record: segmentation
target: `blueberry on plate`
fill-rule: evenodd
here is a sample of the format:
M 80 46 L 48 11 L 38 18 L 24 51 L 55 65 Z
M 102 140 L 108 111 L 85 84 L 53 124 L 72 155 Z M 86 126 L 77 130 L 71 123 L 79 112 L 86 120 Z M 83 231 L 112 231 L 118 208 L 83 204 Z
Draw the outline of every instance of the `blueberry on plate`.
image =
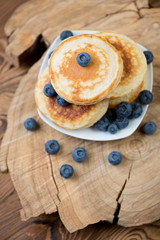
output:
M 116 134 L 118 130 L 118 129 L 117 125 L 113 123 L 114 124 L 110 124 L 108 128 L 108 132 L 112 134 Z
M 51 51 L 48 56 L 48 58 L 50 58 L 53 52 L 54 51 Z
M 44 92 L 45 96 L 50 97 L 56 96 L 57 93 L 56 92 L 53 87 L 51 83 L 49 83 L 45 85 L 43 89 L 43 94 Z
M 112 151 L 108 156 L 108 161 L 111 163 L 109 164 L 116 165 L 118 164 L 121 163 L 122 159 L 122 156 L 120 152 L 116 151 Z
M 52 154 L 57 154 L 55 153 L 59 152 L 60 147 L 59 143 L 55 140 L 50 140 L 46 142 L 45 145 L 45 149 L 47 153 Z
M 68 164 L 65 164 L 61 166 L 60 171 L 60 175 L 64 178 L 69 178 L 73 176 L 74 171 L 72 166 Z
M 78 54 L 76 59 L 78 64 L 83 67 L 85 67 L 89 65 L 91 61 L 91 58 L 89 54 L 85 52 L 80 53 Z
M 140 103 L 134 102 L 132 104 L 131 102 L 132 108 L 132 112 L 130 116 L 131 119 L 134 119 L 139 117 L 142 113 L 142 107 Z
M 138 97 L 139 100 L 141 104 L 146 105 L 151 103 L 153 99 L 153 94 L 148 90 L 145 90 L 141 91 Z
M 58 95 L 57 94 L 56 101 L 58 105 L 63 107 L 68 105 L 68 102 L 64 99 L 62 98 Z
M 144 133 L 148 134 L 149 135 L 153 134 L 157 129 L 157 127 L 155 123 L 151 121 L 149 121 L 145 123 L 142 128 Z
M 125 117 L 117 117 L 116 121 L 115 119 L 115 124 L 117 125 L 118 129 L 123 129 L 127 127 L 129 123 L 129 119 Z
M 130 103 L 124 102 L 122 102 L 117 106 L 116 111 L 118 118 L 120 116 L 125 117 L 129 117 L 132 112 L 132 107 Z
M 108 109 L 106 115 L 106 116 L 110 123 L 114 122 L 117 116 L 117 115 L 114 109 Z
M 104 116 L 98 121 L 97 121 L 95 125 L 94 125 L 97 130 L 102 131 L 107 131 L 109 124 L 109 120 Z
M 87 153 L 85 149 L 81 147 L 78 147 L 72 151 L 72 155 L 73 159 L 77 162 L 83 162 L 87 157 Z
M 73 33 L 71 31 L 67 30 L 63 31 L 60 35 L 60 39 L 63 40 L 72 36 L 73 36 Z
M 153 61 L 154 57 L 152 53 L 153 52 L 147 51 L 145 51 L 143 52 L 146 58 L 147 64 L 149 64 Z
M 24 123 L 24 127 L 28 130 L 32 131 L 36 129 L 37 127 L 38 126 L 36 121 L 34 120 L 36 119 L 31 118 L 27 118 L 29 119 L 26 119 Z

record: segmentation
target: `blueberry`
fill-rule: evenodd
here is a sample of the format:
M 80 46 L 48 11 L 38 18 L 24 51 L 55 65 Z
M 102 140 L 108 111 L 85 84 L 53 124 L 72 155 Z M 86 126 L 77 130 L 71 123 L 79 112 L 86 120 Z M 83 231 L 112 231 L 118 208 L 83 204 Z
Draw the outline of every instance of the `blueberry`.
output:
M 109 164 L 116 165 L 118 164 L 121 163 L 122 159 L 122 156 L 120 152 L 116 151 L 112 151 L 109 155 L 108 157 L 108 161 L 111 163 Z
M 118 117 L 121 116 L 125 117 L 129 117 L 132 112 L 132 107 L 130 103 L 124 102 L 122 102 L 117 106 L 116 111 Z
M 62 165 L 60 169 L 60 175 L 64 178 L 69 178 L 73 176 L 74 171 L 72 166 L 68 164 L 64 164 L 66 165 Z
M 53 52 L 54 51 L 51 51 L 48 56 L 48 58 L 50 58 Z
M 151 103 L 153 99 L 153 97 L 152 93 L 148 90 L 144 90 L 142 91 L 141 91 L 138 97 L 139 100 L 141 104 L 146 105 Z
M 134 102 L 132 104 L 131 102 L 132 108 L 132 112 L 130 116 L 130 118 L 134 119 L 139 117 L 142 113 L 142 107 L 140 103 Z
M 96 122 L 95 127 L 97 129 L 101 131 L 107 131 L 109 125 L 109 121 L 104 115 L 100 120 Z
M 157 129 L 157 127 L 155 123 L 151 121 L 149 121 L 145 123 L 142 128 L 144 133 L 149 134 L 149 135 L 154 133 Z
M 145 51 L 143 52 L 146 58 L 147 62 L 147 64 L 149 64 L 153 61 L 154 57 L 152 53 L 153 52 L 147 51 Z
M 67 30 L 63 31 L 60 35 L 60 39 L 63 40 L 72 36 L 73 36 L 73 33 L 71 31 Z
M 56 92 L 53 87 L 51 83 L 49 83 L 45 85 L 43 89 L 43 94 L 44 92 L 45 96 L 50 97 L 56 96 Z
M 62 98 L 58 95 L 57 94 L 56 101 L 59 106 L 63 106 L 63 107 L 68 105 L 68 102 L 64 99 Z
M 91 58 L 89 54 L 85 52 L 80 53 L 78 54 L 76 59 L 78 64 L 83 67 L 85 67 L 89 65 L 91 61 Z
M 108 109 L 107 114 L 106 112 L 106 116 L 109 121 L 110 122 L 116 121 L 115 120 L 117 116 L 116 113 L 114 109 Z
M 113 123 L 114 124 L 110 124 L 108 128 L 108 132 L 112 134 L 116 134 L 118 130 L 118 129 L 117 125 Z
M 50 140 L 46 142 L 45 145 L 45 149 L 47 153 L 52 154 L 57 154 L 55 153 L 59 152 L 60 147 L 59 143 L 55 140 Z
M 118 129 L 122 129 L 127 127 L 129 123 L 129 119 L 125 117 L 117 117 L 116 121 L 115 119 L 115 124 L 117 125 Z
M 77 162 L 83 162 L 87 157 L 87 153 L 85 149 L 81 147 L 78 147 L 72 151 L 72 155 L 73 159 Z
M 26 129 L 32 131 L 36 129 L 37 127 L 37 121 L 36 123 L 35 119 L 31 118 L 29 118 L 25 120 L 24 125 Z

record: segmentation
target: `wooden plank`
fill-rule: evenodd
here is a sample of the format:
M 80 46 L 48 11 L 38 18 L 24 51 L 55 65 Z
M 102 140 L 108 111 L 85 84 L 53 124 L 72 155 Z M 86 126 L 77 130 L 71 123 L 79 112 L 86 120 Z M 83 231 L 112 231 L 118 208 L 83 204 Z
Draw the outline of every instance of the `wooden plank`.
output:
M 133 227 L 127 228 L 123 228 L 119 226 L 113 225 L 114 224 L 110 225 L 109 224 L 105 222 L 101 222 L 96 224 L 97 228 L 93 227 L 96 225 L 90 226 L 89 226 L 82 231 L 83 230 L 68 235 L 66 231 L 64 230 L 58 233 L 54 225 L 53 226 L 48 228 L 45 240 L 52 240 L 56 239 L 54 238 L 67 240 L 69 236 L 69 239 L 75 239 L 80 240 L 87 239 L 91 240 L 92 239 L 99 240 L 114 239 L 112 240 L 131 239 L 143 239 L 145 240 L 150 239 L 159 240 L 160 232 L 159 224 L 158 222 L 154 224 L 147 225 L 141 226 L 134 228 Z M 58 226 L 61 230 L 62 228 L 60 222 Z

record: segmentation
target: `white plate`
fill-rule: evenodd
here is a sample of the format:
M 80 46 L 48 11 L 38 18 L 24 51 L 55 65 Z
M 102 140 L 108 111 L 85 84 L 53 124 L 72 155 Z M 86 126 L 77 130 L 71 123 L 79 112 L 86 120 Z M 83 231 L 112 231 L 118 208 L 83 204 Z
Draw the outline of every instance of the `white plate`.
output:
M 134 133 L 138 126 L 139 126 L 145 115 L 148 107 L 148 105 L 144 106 L 143 107 L 143 111 L 142 115 L 138 118 L 133 120 L 130 120 L 128 125 L 127 128 L 120 130 L 115 134 L 114 135 L 107 132 L 102 132 L 97 130 L 93 128 L 89 128 L 74 130 L 68 130 L 60 127 L 56 125 L 49 120 L 45 117 L 38 111 L 38 113 L 41 119 L 47 124 L 58 131 L 71 136 L 78 138 L 87 140 L 102 141 L 107 141 L 116 140 L 128 137 L 129 136 Z M 55 49 L 61 41 L 59 37 L 59 35 L 52 44 L 48 50 L 44 59 L 41 66 L 38 77 L 39 78 L 43 71 L 47 66 L 48 65 L 49 53 Z M 147 68 L 146 81 L 147 82 L 146 89 L 152 91 L 153 79 L 153 68 L 152 64 L 149 64 Z M 79 31 L 72 31 L 74 35 L 87 34 L 93 34 L 97 32 L 98 31 L 90 31 L 83 30 Z M 137 45 L 143 50 L 141 51 L 147 50 L 146 48 L 139 44 Z

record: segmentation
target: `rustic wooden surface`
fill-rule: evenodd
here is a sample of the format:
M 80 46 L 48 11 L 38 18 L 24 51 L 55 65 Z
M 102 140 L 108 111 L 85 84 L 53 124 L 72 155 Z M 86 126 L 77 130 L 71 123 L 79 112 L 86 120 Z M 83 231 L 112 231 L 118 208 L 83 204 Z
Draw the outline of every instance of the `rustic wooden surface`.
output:
M 160 237 L 159 223 L 152 224 L 140 227 L 124 229 L 126 228 L 119 227 L 114 224 L 111 225 L 106 222 L 102 222 L 90 226 L 80 231 L 70 234 L 67 231 L 63 226 L 56 214 L 48 216 L 42 216 L 35 221 L 28 221 L 24 223 L 20 222 L 18 211 L 20 207 L 16 193 L 12 187 L 8 174 L 6 175 L 1 175 L 2 181 L 0 182 L 2 186 L 1 189 L 2 193 L 0 205 L 2 220 L 1 219 L 0 239 L 44 239 L 46 228 L 49 226 L 46 238 L 50 239 L 52 234 L 52 239 L 56 238 L 61 239 L 129 239 L 133 238 L 138 239 L 141 237 L 143 239 L 159 239 Z M 141 24 L 139 22 L 140 29 L 137 39 L 142 39 L 139 42 L 143 44 L 146 33 L 141 34 L 142 26 L 145 22 L 144 31 L 147 23 L 149 24 L 148 28 L 151 36 L 156 36 L 155 41 L 155 45 L 153 39 L 147 37 L 145 41 L 145 45 L 153 51 L 155 55 L 155 81 L 154 90 L 155 96 L 153 106 L 154 112 L 149 109 L 149 112 L 146 119 L 154 116 L 159 113 L 158 104 L 159 99 L 158 98 L 159 91 L 158 84 L 159 72 L 157 71 L 160 63 L 158 56 L 158 43 L 159 31 L 157 27 L 159 23 L 159 9 L 141 9 L 140 14 L 144 13 L 143 17 L 137 20 L 136 24 L 142 19 Z M 10 68 L 5 62 L 4 54 L 1 54 L 2 58 L 1 65 L 1 95 L 0 99 L 1 103 L 1 137 L 6 129 L 6 111 L 11 98 L 18 82 L 27 69 L 26 67 L 17 69 L 15 68 Z M 137 154 L 147 154 L 147 148 L 144 148 L 145 143 L 147 145 L 149 141 L 139 141 L 138 146 L 141 153 L 134 152 L 133 156 L 133 150 L 129 152 L 133 158 L 137 156 Z M 100 30 L 108 28 L 105 25 L 110 19 L 110 24 L 112 24 L 114 29 L 115 20 L 115 16 L 111 16 L 107 21 L 104 19 L 105 24 L 100 26 Z M 37 185 L 41 179 L 37 179 L 37 166 L 34 166 L 35 185 Z M 130 181 L 134 175 L 133 171 L 137 168 L 132 166 L 130 176 Z M 135 139 L 128 144 L 121 142 L 123 149 L 123 145 L 130 146 L 130 143 L 135 144 Z M 40 131 L 45 132 L 46 128 L 42 122 Z M 126 192 L 128 181 L 121 197 L 125 198 L 125 193 Z M 2 53 L 5 46 L 5 41 L 1 41 Z M 9 155 L 15 148 L 14 143 L 10 148 L 10 153 L 7 151 Z M 47 175 L 51 174 L 49 165 L 46 169 Z M 13 117 L 12 115 L 8 120 L 8 126 L 11 127 L 10 123 Z M 41 189 L 36 188 L 39 194 L 44 187 L 42 183 Z M 43 162 L 44 160 L 40 154 L 35 156 L 42 160 Z M 16 126 L 19 136 L 22 129 L 19 129 L 17 125 Z M 10 160 L 10 169 L 15 169 Z M 157 180 L 153 175 L 153 186 Z M 41 205 L 44 207 L 46 203 L 42 200 Z M 127 18 L 133 20 L 131 15 L 130 17 L 128 13 Z M 35 78 L 35 70 L 30 70 L 33 71 L 33 78 Z M 157 138 L 152 140 L 158 143 L 158 135 Z M 131 10 L 123 12 L 124 19 L 126 13 Z M 47 209 L 53 208 L 55 206 L 47 206 Z M 142 175 L 143 170 L 139 169 L 139 173 Z M 18 154 L 21 154 L 20 150 L 17 146 Z M 20 83 L 23 87 L 24 78 Z M 131 35 L 136 33 L 130 30 Z M 29 155 L 25 154 L 27 161 Z M 51 186 L 48 181 L 46 186 Z M 50 164 L 45 157 L 46 163 Z M 133 186 L 131 189 L 128 185 L 128 189 L 133 190 Z M 136 27 L 132 29 L 136 32 Z M 29 133 L 26 138 L 30 138 Z M 13 180 L 15 176 L 11 174 Z M 35 140 L 33 135 L 31 139 Z M 3 160 L 5 156 L 1 155 Z M 51 195 L 52 199 L 56 197 Z M 15 206 L 12 208 L 11 203 Z M 34 66 L 34 68 L 38 68 L 38 66 Z M 91 29 L 89 24 L 88 29 Z M 27 153 L 27 148 L 24 152 Z M 51 187 L 54 187 L 53 182 Z M 160 212 L 157 209 L 157 214 Z M 123 17 L 120 15 L 119 19 Z M 123 210 L 121 205 L 121 212 Z M 151 29 L 152 25 L 154 29 Z M 117 13 L 118 15 L 122 13 Z M 19 102 L 17 97 L 17 101 Z

